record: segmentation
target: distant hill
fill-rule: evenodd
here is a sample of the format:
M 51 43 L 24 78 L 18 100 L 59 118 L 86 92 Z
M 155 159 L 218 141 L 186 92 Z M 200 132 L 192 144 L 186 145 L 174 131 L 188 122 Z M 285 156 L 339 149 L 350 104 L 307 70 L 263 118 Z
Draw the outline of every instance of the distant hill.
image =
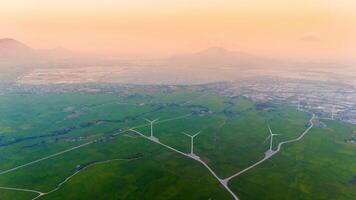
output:
M 34 57 L 36 53 L 35 54 L 35 50 L 20 42 L 16 40 L 8 38 L 3 38 L 5 39 L 0 39 L 0 59 L 5 60 L 15 59 L 16 60 L 21 59 Z
M 273 60 L 264 58 L 243 52 L 237 51 L 231 51 L 224 48 L 218 47 L 212 47 L 205 50 L 196 53 L 180 55 L 174 56 L 167 59 L 168 62 L 175 65 L 193 66 L 200 67 L 204 66 L 207 67 L 220 67 L 218 66 L 225 67 L 227 66 L 232 67 L 256 67 L 264 65 L 268 63 L 277 62 Z
M 34 49 L 30 47 L 25 44 L 14 39 L 9 38 L 0 39 L 0 69 L 6 67 L 17 66 L 21 68 L 41 67 L 60 66 L 68 66 L 88 64 L 97 63 L 104 63 L 99 58 L 92 55 L 86 55 L 72 52 L 72 51 L 63 48 L 43 49 Z
M 128 65 L 127 61 L 118 59 L 108 59 L 105 57 L 90 54 L 86 54 L 76 53 L 71 51 L 63 48 L 43 49 L 36 49 L 32 48 L 21 42 L 14 39 L 8 38 L 0 39 L 0 82 L 3 80 L 8 80 L 12 81 L 20 76 L 33 70 L 33 69 L 46 68 L 59 68 L 57 67 L 69 68 L 87 66 L 107 66 Z
M 4 39 L 0 39 L 0 61 L 4 61 L 13 63 L 30 62 L 34 62 L 53 61 L 63 59 L 73 58 L 77 55 L 70 51 L 66 49 L 61 48 L 47 49 L 34 49 L 28 46 L 23 43 L 13 39 L 6 38 Z

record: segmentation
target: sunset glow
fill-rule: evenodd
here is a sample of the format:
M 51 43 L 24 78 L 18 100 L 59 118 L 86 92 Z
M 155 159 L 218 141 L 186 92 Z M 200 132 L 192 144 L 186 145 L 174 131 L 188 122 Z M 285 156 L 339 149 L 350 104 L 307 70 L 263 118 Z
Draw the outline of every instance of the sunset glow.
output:
M 1 37 L 9 37 L 18 39 L 35 48 L 43 48 L 64 47 L 75 51 L 117 55 L 124 55 L 129 54 L 163 56 L 179 53 L 192 52 L 212 46 L 221 46 L 234 50 L 239 50 L 274 57 L 300 58 L 301 57 L 321 59 L 328 58 L 343 60 L 355 59 L 356 43 L 356 13 L 356 3 L 352 0 L 303 0 L 291 2 L 280 0 L 263 1 L 259 0 L 229 0 L 223 1 L 207 0 L 198 0 L 194 1 L 182 0 L 165 1 L 161 0 L 144 0 L 118 1 L 98 0 L 56 1 L 29 0 L 25 1 L 15 0 L 13 1 L 1 1 L 0 6 L 0 31 Z

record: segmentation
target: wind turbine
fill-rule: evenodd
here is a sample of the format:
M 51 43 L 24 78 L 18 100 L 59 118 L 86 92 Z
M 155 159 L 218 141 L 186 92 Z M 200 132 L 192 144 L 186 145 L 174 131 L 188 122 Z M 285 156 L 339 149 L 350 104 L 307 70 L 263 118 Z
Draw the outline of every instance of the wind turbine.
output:
M 300 101 L 300 96 L 298 96 L 298 111 L 300 111 L 300 106 L 301 108 Z
M 192 156 L 196 156 L 194 153 L 194 138 L 202 132 L 200 131 L 194 134 L 195 135 L 190 135 L 184 132 L 182 132 L 183 134 L 191 138 L 191 150 L 190 155 Z
M 151 134 L 150 137 L 152 139 L 157 139 L 157 138 L 153 136 L 153 124 L 160 119 L 158 118 L 154 120 L 150 120 L 145 118 L 146 121 L 150 123 L 151 132 L 149 133 Z
M 332 106 L 331 115 L 331 119 L 334 120 L 334 119 L 335 105 Z
M 277 135 L 281 135 L 279 134 L 273 134 L 272 130 L 271 129 L 269 124 L 268 123 L 268 127 L 270 135 L 265 139 L 266 142 L 269 138 L 270 140 L 270 147 L 268 151 L 267 150 L 266 155 L 271 155 L 269 154 L 273 153 L 273 149 L 272 151 L 273 145 L 273 137 Z

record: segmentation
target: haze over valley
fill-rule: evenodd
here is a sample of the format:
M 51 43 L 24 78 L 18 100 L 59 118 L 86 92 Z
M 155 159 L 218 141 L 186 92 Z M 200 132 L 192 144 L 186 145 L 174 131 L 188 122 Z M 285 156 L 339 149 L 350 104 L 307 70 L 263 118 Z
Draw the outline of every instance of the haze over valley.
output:
M 223 0 L 135 0 L 125 1 L 95 0 L 52 0 L 0 1 L 0 200 L 135 200 L 139 199 L 170 200 L 356 200 L 356 4 L 354 0 L 268 0 Z
M 1 69 L 3 73 L 14 73 L 12 78 L 17 80 L 18 83 L 39 84 L 80 83 L 94 82 L 144 84 L 197 84 L 236 80 L 240 78 L 259 76 L 270 76 L 311 79 L 316 80 L 330 80 L 353 84 L 356 76 L 355 71 L 355 66 L 352 62 L 348 63 L 339 63 L 303 61 L 289 61 L 284 59 L 270 58 L 255 55 L 240 51 L 233 51 L 220 47 L 213 47 L 194 53 L 177 55 L 163 58 L 147 59 L 124 59 L 93 55 L 80 54 L 64 49 L 36 50 L 20 42 L 13 39 L 0 39 L 0 49 L 1 53 L 0 62 Z

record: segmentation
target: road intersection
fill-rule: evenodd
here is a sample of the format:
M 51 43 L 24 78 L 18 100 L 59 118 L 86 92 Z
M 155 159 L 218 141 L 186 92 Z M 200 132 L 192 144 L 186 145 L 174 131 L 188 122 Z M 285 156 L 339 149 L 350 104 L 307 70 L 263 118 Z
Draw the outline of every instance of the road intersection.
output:
M 192 159 L 202 164 L 218 181 L 222 185 L 224 189 L 230 193 L 234 200 L 239 200 L 238 196 L 230 189 L 228 184 L 230 180 L 256 167 L 276 154 L 281 151 L 283 145 L 299 141 L 312 129 L 314 125 L 313 120 L 315 119 L 315 115 L 312 113 L 311 119 L 309 120 L 310 126 L 297 138 L 285 141 L 279 143 L 276 150 L 271 152 L 266 156 L 262 159 L 240 171 L 226 178 L 221 178 L 197 155 L 193 151 L 193 138 L 198 135 L 191 136 L 191 153 L 185 153 L 174 148 L 161 142 L 157 137 L 153 136 L 153 123 L 158 124 L 180 119 L 186 118 L 192 116 L 192 112 L 188 114 L 163 120 L 158 121 L 158 120 L 149 121 L 149 124 L 144 124 L 129 128 L 119 132 L 112 134 L 115 136 L 125 132 L 131 131 L 152 142 L 160 145 L 179 154 Z M 94 140 L 71 148 L 36 160 L 22 165 L 17 166 L 8 170 L 0 171 L 0 176 L 35 164 L 64 154 L 84 147 L 94 143 L 98 140 Z M 7 190 L 21 191 L 26 192 L 30 192 L 38 194 L 33 200 L 37 199 L 43 196 L 51 193 L 59 189 L 64 184 L 77 174 L 83 170 L 79 170 L 70 176 L 60 183 L 57 187 L 52 190 L 48 192 L 44 192 L 28 189 L 17 188 L 7 187 L 0 187 L 0 189 Z M 151 125 L 151 135 L 147 136 L 140 132 L 135 129 L 146 127 Z M 101 163 L 113 161 L 111 160 L 99 162 Z M 86 167 L 90 167 L 91 165 Z
M 136 130 L 132 129 L 129 130 L 133 132 L 134 132 L 144 138 L 151 141 L 152 142 L 159 144 L 165 147 L 182 155 L 192 159 L 201 163 L 204 167 L 208 169 L 209 171 L 219 182 L 232 196 L 235 200 L 239 200 L 239 199 L 235 193 L 229 188 L 228 184 L 230 180 L 256 167 L 265 161 L 269 159 L 280 151 L 283 145 L 290 143 L 296 142 L 302 139 L 310 130 L 314 125 L 313 120 L 315 119 L 315 115 L 313 113 L 312 116 L 310 120 L 309 119 L 310 126 L 297 138 L 289 140 L 283 142 L 279 142 L 277 150 L 273 151 L 270 155 L 265 157 L 261 160 L 250 166 L 224 179 L 220 178 L 203 160 L 201 160 L 199 156 L 193 153 L 192 152 L 188 154 L 181 151 L 163 143 L 158 140 L 160 139 L 153 139 Z

